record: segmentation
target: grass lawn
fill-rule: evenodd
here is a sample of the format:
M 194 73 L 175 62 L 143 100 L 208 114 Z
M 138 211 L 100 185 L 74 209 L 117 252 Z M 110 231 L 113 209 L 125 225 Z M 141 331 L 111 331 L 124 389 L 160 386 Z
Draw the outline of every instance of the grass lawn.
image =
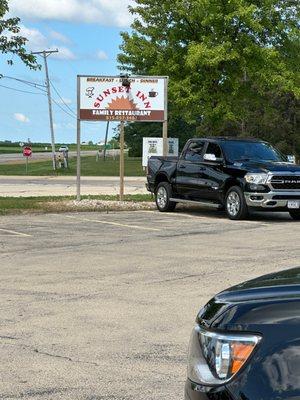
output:
M 89 156 L 81 158 L 81 170 L 82 176 L 119 176 L 119 159 L 114 160 L 110 158 L 104 162 L 102 159 L 97 162 L 95 156 Z M 33 176 L 44 176 L 48 175 L 63 176 L 76 176 L 76 158 L 71 158 L 69 161 L 69 168 L 65 170 L 64 169 L 58 170 L 55 173 L 52 169 L 52 164 L 51 160 L 47 161 L 33 162 L 29 162 L 28 175 Z M 145 172 L 143 171 L 141 159 L 139 158 L 125 158 L 125 176 L 145 176 Z M 6 164 L 0 165 L 0 175 L 26 175 L 25 166 L 25 162 L 20 164 Z
M 64 205 L 64 201 L 73 200 L 76 198 L 73 196 L 48 196 L 46 197 L 30 197 L 26 198 L 20 197 L 19 198 L 13 197 L 0 197 L 0 215 L 15 214 L 25 212 L 62 212 L 71 211 Z M 124 197 L 124 201 L 135 202 L 148 202 L 153 201 L 151 195 L 146 194 L 144 195 L 127 195 Z M 82 199 L 97 200 L 104 200 L 117 201 L 119 196 L 107 195 L 101 195 L 99 196 L 82 196 Z

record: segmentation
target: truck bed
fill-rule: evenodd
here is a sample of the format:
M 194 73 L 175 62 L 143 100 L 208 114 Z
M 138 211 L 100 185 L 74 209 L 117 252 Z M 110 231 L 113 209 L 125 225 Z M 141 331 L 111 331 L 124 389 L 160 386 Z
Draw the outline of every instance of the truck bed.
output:
M 160 171 L 165 172 L 168 177 L 175 176 L 177 167 L 177 163 L 179 159 L 179 157 L 169 156 L 166 157 L 162 156 L 153 156 L 149 159 L 148 164 L 148 173 L 147 178 L 151 188 L 153 187 L 156 174 Z

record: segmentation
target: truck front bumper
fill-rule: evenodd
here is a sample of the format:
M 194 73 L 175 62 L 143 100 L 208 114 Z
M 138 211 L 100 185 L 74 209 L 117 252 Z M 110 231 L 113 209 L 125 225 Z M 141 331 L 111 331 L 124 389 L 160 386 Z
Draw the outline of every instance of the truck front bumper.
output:
M 296 200 L 300 201 L 300 191 L 295 192 L 287 191 L 271 191 L 267 193 L 259 192 L 244 192 L 245 196 L 246 202 L 249 207 L 257 208 L 270 209 L 283 209 L 288 208 L 288 201 L 292 200 Z

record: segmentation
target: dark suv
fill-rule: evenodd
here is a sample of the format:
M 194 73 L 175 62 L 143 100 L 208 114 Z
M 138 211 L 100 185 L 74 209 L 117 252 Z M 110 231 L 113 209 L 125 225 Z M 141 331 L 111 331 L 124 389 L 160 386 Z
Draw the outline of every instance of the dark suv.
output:
M 188 377 L 185 389 L 185 400 L 300 400 L 300 267 L 256 279 L 231 288 L 221 293 L 211 300 L 199 313 L 190 340 L 188 362 Z
M 250 210 L 273 211 L 288 211 L 293 219 L 300 220 L 300 166 L 294 164 L 267 142 L 253 139 L 218 138 L 202 138 L 200 139 L 192 139 L 187 142 L 180 157 L 151 157 L 148 162 L 147 189 L 155 194 L 157 207 L 161 212 L 174 210 L 177 203 L 185 202 L 203 204 L 221 209 L 225 209 L 229 218 L 234 219 L 246 219 Z

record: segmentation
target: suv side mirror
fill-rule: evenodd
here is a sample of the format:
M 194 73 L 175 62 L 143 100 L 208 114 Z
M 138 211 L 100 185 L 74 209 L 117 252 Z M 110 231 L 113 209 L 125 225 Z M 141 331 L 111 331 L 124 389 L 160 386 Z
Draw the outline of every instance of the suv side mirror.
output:
M 296 157 L 293 155 L 287 155 L 287 159 L 289 163 L 297 164 L 296 163 Z
M 205 154 L 204 157 L 204 161 L 212 162 L 213 163 L 218 164 L 222 164 L 224 162 L 223 158 L 219 157 L 216 157 L 215 154 Z

